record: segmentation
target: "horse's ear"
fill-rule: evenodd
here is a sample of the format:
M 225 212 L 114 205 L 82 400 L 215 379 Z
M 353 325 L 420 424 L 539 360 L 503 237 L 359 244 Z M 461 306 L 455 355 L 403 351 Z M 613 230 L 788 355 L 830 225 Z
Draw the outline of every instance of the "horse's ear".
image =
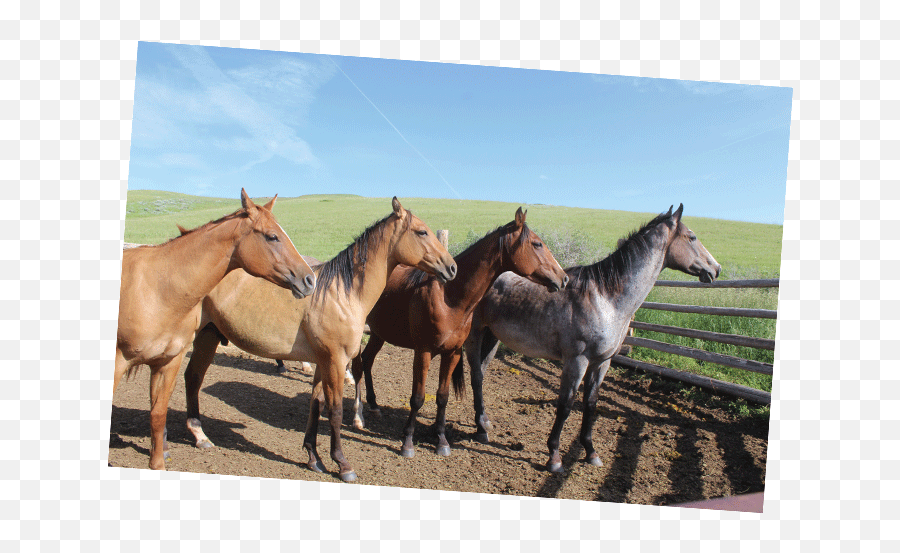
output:
M 396 214 L 402 220 L 405 216 L 405 211 L 395 195 L 392 200 L 392 205 L 394 214 Z
M 520 227 L 524 225 L 527 213 L 527 210 L 523 212 L 522 208 L 519 207 L 515 215 L 515 221 L 517 226 Z
M 617 242 L 617 249 L 622 247 L 626 241 L 626 239 L 624 238 L 619 238 Z
M 273 207 L 278 196 L 277 193 L 269 202 L 264 205 L 264 206 L 267 210 L 271 211 Z
M 666 217 L 671 217 L 673 208 L 675 206 L 671 205 L 666 215 Z
M 682 216 L 683 208 L 683 202 L 679 207 L 674 214 L 675 218 L 680 221 Z
M 241 193 L 241 198 L 242 206 L 247 212 L 252 220 L 256 214 L 256 209 L 259 209 L 254 202 L 250 198 L 243 187 Z
M 189 233 L 190 231 L 186 229 L 179 224 L 176 224 L 176 225 L 179 230 L 181 236 L 182 236 Z

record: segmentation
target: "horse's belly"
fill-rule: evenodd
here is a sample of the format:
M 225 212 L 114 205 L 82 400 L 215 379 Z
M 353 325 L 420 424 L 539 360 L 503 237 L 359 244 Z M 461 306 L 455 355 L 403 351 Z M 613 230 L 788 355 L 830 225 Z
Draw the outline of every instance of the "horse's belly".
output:
M 495 325 L 491 330 L 500 341 L 509 348 L 525 356 L 536 358 L 553 359 L 557 360 L 561 357 L 553 345 L 535 340 L 535 334 L 521 332 L 518 328 L 510 325 Z

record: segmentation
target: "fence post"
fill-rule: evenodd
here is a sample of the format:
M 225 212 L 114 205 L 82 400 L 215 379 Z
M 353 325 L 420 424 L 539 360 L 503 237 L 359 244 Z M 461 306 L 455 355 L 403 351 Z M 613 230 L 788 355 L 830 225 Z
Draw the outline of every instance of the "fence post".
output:
M 445 229 L 437 231 L 436 235 L 441 244 L 446 248 L 448 248 L 448 239 L 449 231 Z

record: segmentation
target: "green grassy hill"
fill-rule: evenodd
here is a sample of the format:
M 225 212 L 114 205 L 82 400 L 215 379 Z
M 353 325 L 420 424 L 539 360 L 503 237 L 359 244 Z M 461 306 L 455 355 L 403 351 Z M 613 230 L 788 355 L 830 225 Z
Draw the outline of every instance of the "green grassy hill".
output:
M 369 198 L 351 195 L 311 195 L 294 198 L 278 198 L 273 212 L 301 253 L 327 261 L 344 248 L 370 224 L 391 212 L 391 198 Z M 563 266 L 592 263 L 615 249 L 617 240 L 645 223 L 658 213 L 640 213 L 540 205 L 522 205 L 528 210 L 528 225 L 543 238 Z M 783 226 L 693 217 L 687 204 L 684 220 L 723 267 L 720 279 L 774 278 L 779 276 Z M 193 228 L 238 209 L 240 200 L 208 198 L 165 192 L 138 190 L 128 192 L 125 232 L 125 241 L 148 244 L 161 243 L 178 235 L 176 224 Z M 400 198 L 401 202 L 434 230 L 449 229 L 450 252 L 456 254 L 489 231 L 512 220 L 519 204 L 468 200 Z M 695 290 L 659 287 L 651 291 L 647 301 L 701 305 L 777 309 L 778 289 L 707 289 Z M 775 320 L 706 316 L 646 310 L 639 310 L 635 319 L 646 322 L 767 338 L 775 338 Z M 631 357 L 770 391 L 771 377 L 636 348 Z M 773 352 L 741 348 L 638 330 L 635 335 L 771 363 Z M 688 280 L 694 277 L 666 269 L 660 278 L 670 280 Z M 271 198 L 253 198 L 262 204 Z M 660 204 L 659 211 L 668 210 L 669 206 Z
M 343 250 L 364 228 L 391 212 L 390 198 L 371 198 L 349 195 L 311 195 L 293 198 L 278 198 L 274 213 L 301 253 L 326 260 Z M 723 266 L 723 278 L 775 277 L 779 272 L 782 234 L 781 226 L 692 217 L 687 205 L 684 220 Z M 658 213 L 640 213 L 540 205 L 522 205 L 528 212 L 529 227 L 549 241 L 562 243 L 573 240 L 581 244 L 581 250 L 571 264 L 593 262 L 613 250 L 617 240 L 646 222 Z M 160 243 L 178 235 L 176 223 L 191 229 L 240 208 L 239 199 L 208 198 L 167 192 L 136 190 L 128 193 L 124 241 L 149 244 Z M 434 230 L 449 229 L 451 249 L 455 252 L 468 243 L 512 219 L 519 204 L 468 200 L 412 198 L 400 198 L 401 202 Z M 682 278 L 669 273 L 661 278 Z M 665 211 L 670 206 L 661 204 L 658 211 Z M 253 200 L 264 202 L 268 197 Z

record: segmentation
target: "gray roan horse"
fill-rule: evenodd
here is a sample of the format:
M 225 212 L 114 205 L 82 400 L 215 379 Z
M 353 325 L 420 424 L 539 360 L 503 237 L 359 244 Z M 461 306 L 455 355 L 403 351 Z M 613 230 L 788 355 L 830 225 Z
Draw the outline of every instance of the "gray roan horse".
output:
M 586 452 L 586 461 L 595 466 L 603 465 L 592 443 L 592 428 L 595 421 L 599 387 L 608 370 L 611 358 L 620 348 L 631 318 L 650 292 L 663 268 L 677 269 L 708 283 L 718 277 L 721 267 L 682 220 L 682 205 L 675 211 L 661 214 L 629 236 L 621 246 L 606 258 L 592 265 L 572 267 L 566 270 L 571 282 L 564 290 L 551 295 L 546 288 L 510 273 L 501 274 L 476 310 L 471 332 L 464 346 L 470 364 L 478 441 L 486 442 L 490 423 L 484 409 L 482 390 L 484 371 L 496 353 L 499 339 L 509 348 L 526 356 L 563 361 L 556 417 L 547 443 L 550 457 L 547 466 L 551 472 L 563 471 L 559 447 L 561 430 L 572 408 L 579 384 L 584 380 L 584 410 L 579 440 Z

